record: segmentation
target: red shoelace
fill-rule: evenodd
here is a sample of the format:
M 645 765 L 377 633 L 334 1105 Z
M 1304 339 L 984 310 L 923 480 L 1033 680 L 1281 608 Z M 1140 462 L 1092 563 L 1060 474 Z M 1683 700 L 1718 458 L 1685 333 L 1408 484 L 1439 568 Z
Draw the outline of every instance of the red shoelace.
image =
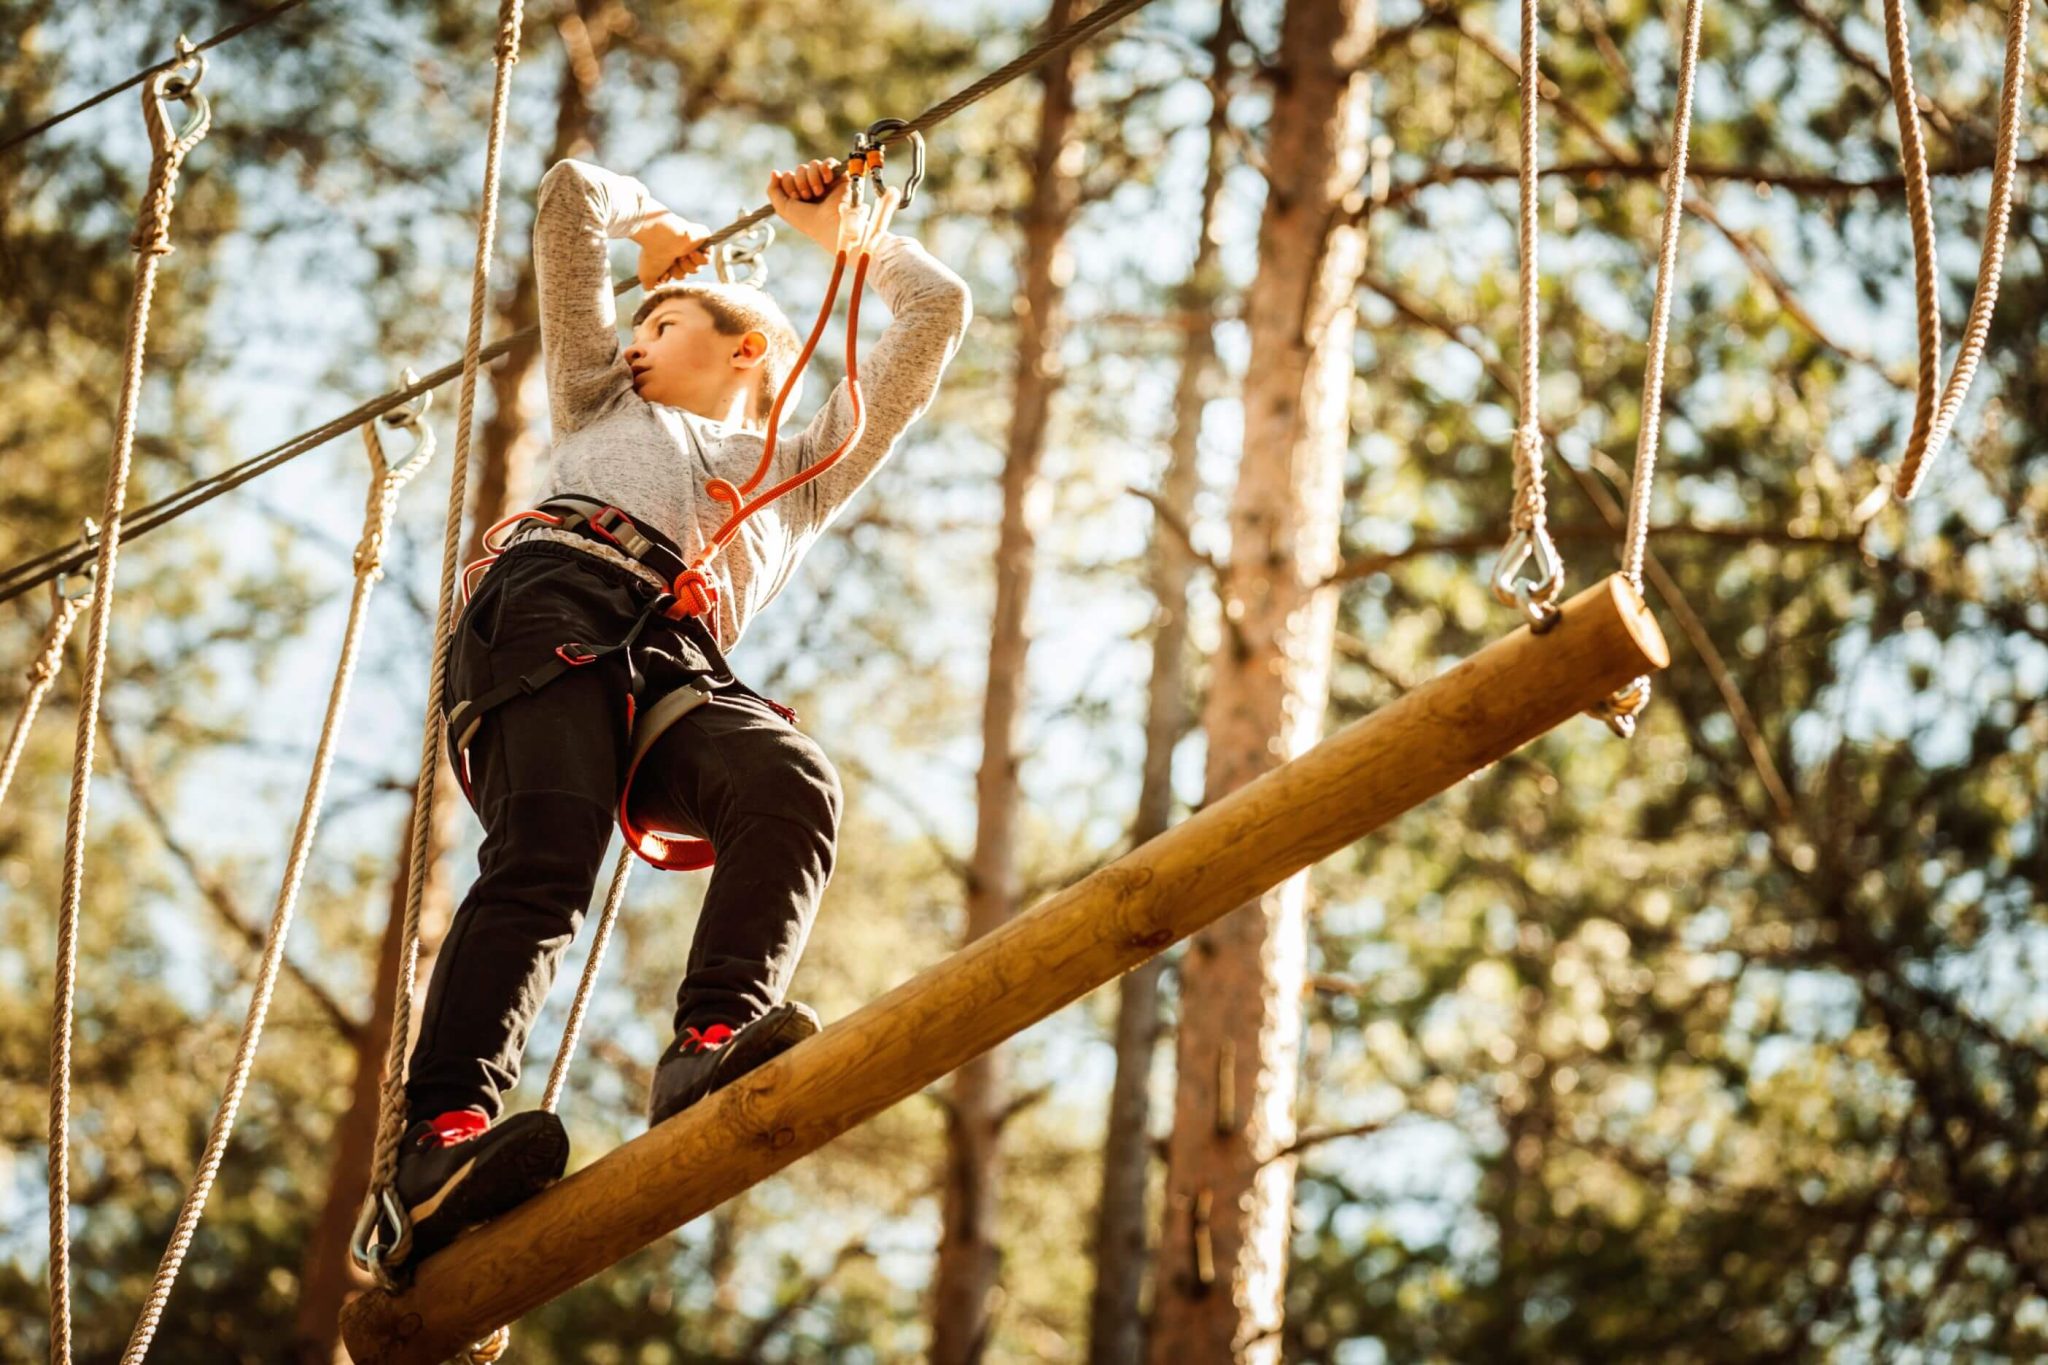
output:
M 422 1136 L 422 1143 L 430 1142 L 441 1147 L 451 1146 L 481 1136 L 490 1126 L 488 1119 L 472 1110 L 465 1109 L 445 1113 L 429 1121 L 431 1134 Z
M 734 1030 L 727 1025 L 720 1023 L 702 1031 L 694 1027 L 687 1028 L 679 1038 L 688 1052 L 697 1054 L 710 1050 L 716 1050 L 726 1044 L 734 1035 Z

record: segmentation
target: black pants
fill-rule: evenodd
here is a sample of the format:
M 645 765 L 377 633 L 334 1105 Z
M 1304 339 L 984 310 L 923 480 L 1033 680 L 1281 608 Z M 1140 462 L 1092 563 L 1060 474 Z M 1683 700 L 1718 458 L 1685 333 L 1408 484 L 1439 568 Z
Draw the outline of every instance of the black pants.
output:
M 518 1079 L 525 1044 L 563 955 L 584 917 L 610 839 L 627 753 L 627 655 L 608 655 L 487 713 L 469 748 L 472 794 L 485 831 L 477 880 L 460 903 L 435 965 L 408 1073 L 407 1096 L 412 1121 L 470 1106 L 495 1119 Z M 656 617 L 630 655 L 643 680 L 640 708 L 693 678 L 709 677 L 718 695 L 677 722 L 642 762 L 634 783 L 636 813 L 652 828 L 699 828 L 717 853 L 676 1005 L 675 1026 L 744 1025 L 783 1000 L 830 874 L 841 799 L 837 776 L 820 747 L 754 694 L 732 682 L 710 641 Z M 628 572 L 566 545 L 530 541 L 515 547 L 490 570 L 460 622 L 448 673 L 451 697 L 474 696 L 532 670 L 564 642 L 607 645 L 625 636 L 653 591 Z

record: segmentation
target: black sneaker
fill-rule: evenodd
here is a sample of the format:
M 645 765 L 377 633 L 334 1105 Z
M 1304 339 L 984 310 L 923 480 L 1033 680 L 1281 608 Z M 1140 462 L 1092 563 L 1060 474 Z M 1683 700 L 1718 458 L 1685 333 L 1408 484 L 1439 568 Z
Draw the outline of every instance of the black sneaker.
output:
M 648 1111 L 651 1128 L 819 1032 L 819 1018 L 809 1006 L 796 1002 L 785 1002 L 738 1030 L 720 1023 L 703 1030 L 688 1028 L 662 1053 L 652 1082 Z
M 567 1166 L 568 1142 L 562 1122 L 552 1112 L 521 1112 L 487 1128 L 481 1116 L 461 1112 L 415 1123 L 405 1132 L 394 1179 L 394 1189 L 412 1224 L 412 1246 L 401 1264 L 411 1267 L 448 1244 L 465 1229 L 501 1215 L 559 1179 Z

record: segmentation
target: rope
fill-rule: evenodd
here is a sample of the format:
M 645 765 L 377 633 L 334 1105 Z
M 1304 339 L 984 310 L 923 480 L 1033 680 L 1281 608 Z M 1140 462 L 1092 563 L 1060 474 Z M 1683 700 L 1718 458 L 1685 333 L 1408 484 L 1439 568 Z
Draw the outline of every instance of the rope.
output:
M 1637 445 L 1624 540 L 1624 574 L 1639 596 L 1643 594 L 1653 480 L 1660 443 L 1665 362 L 1684 200 L 1691 117 L 1704 0 L 1687 0 L 1670 161 L 1665 187 L 1666 194 Z M 1632 735 L 1636 718 L 1649 702 L 1651 687 L 1649 676 L 1639 677 L 1617 692 L 1597 711 L 1621 737 Z
M 506 132 L 512 71 L 518 60 L 522 15 L 522 0 L 500 0 L 493 97 L 487 140 L 483 195 L 472 280 L 472 293 L 459 402 L 443 550 L 433 656 L 416 797 L 400 964 L 390 1039 L 381 1087 L 379 1120 L 368 1198 L 376 1204 L 391 1188 L 403 1128 L 405 1068 L 410 1048 L 410 1002 L 416 985 L 420 924 L 432 837 L 433 795 L 446 723 L 440 705 L 452 643 L 455 592 L 484 322 L 490 294 L 491 261 L 497 228 L 501 161 Z M 393 1231 L 400 1239 L 410 1234 L 400 1228 Z
M 1900 135 L 1914 250 L 1918 352 L 1918 369 L 1914 421 L 1892 489 L 1901 504 L 1914 498 L 1946 443 L 1981 360 L 2000 288 L 2017 160 L 2017 123 L 2023 100 L 2029 0 L 2010 0 L 2001 98 L 1986 230 L 1978 277 L 1955 367 L 1944 387 L 1939 382 L 1941 335 L 1938 270 L 1929 173 L 1919 119 L 1907 25 L 1900 0 L 1886 0 L 1884 10 L 1893 99 Z
M 81 686 L 65 842 L 65 862 L 58 922 L 51 1047 L 49 1146 L 50 1325 L 52 1362 L 70 1360 L 69 1205 L 69 1118 L 78 920 L 82 894 L 90 788 L 123 510 L 132 456 L 149 321 L 159 263 L 171 250 L 170 225 L 176 181 L 184 158 L 208 132 L 211 107 L 197 89 L 205 63 L 188 44 L 182 44 L 179 64 L 150 76 L 141 102 L 154 155 L 132 245 L 137 255 L 115 439 L 107 477 L 93 590 L 85 672 Z M 176 98 L 192 106 L 193 115 L 181 130 L 173 127 L 166 99 Z
M 355 581 L 339 658 L 314 759 L 233 1064 L 195 1176 L 185 1198 L 144 1307 L 121 1359 L 121 1365 L 139 1365 L 147 1354 L 201 1218 L 231 1138 L 239 1108 L 258 1053 L 304 873 L 318 827 L 334 753 L 358 660 L 370 596 L 383 573 L 382 552 L 400 491 L 433 455 L 433 439 L 415 409 L 390 420 L 390 425 L 411 427 L 415 436 L 414 454 L 396 471 L 389 467 L 375 423 L 363 427 L 371 474 L 363 531 L 353 562 Z
M 1519 423 L 1513 437 L 1513 497 L 1510 519 L 1511 533 L 1493 573 L 1493 592 L 1503 605 L 1519 606 L 1533 630 L 1546 630 L 1558 617 L 1557 601 L 1564 584 L 1563 569 L 1548 529 L 1539 391 L 1540 341 L 1539 205 L 1538 200 L 1540 75 L 1537 0 L 1521 0 L 1519 95 L 1521 104 L 1519 185 L 1520 351 Z M 1534 582 L 1521 578 L 1521 570 L 1533 557 L 1536 571 Z
M 540 1107 L 547 1112 L 555 1112 L 564 1088 L 591 996 L 624 895 L 634 860 L 634 852 L 629 843 L 621 849 L 599 923 L 584 967 L 556 1057 L 550 1072 Z
M 86 599 L 53 589 L 51 619 L 39 651 L 26 671 L 28 690 L 0 764 L 0 804 L 4 801 L 13 780 L 31 728 L 41 705 L 62 667 L 64 647 Z
M 153 75 L 181 64 L 183 58 L 174 58 L 135 73 L 121 82 L 98 93 L 13 135 L 0 144 L 0 153 L 11 151 L 56 126 L 139 84 Z M 262 25 L 303 4 L 307 0 L 285 0 L 219 32 L 190 48 L 193 53 L 204 52 Z
M 128 529 L 131 538 L 176 519 L 255 478 L 312 451 L 348 431 L 464 374 L 470 358 L 466 355 L 407 386 L 372 398 L 343 414 L 217 474 L 197 480 L 185 488 L 140 510 Z M 1109 4 L 1052 35 L 1001 68 L 920 115 L 883 142 L 893 142 L 928 129 L 1152 1 L 1114 0 Z M 12 599 L 63 572 L 74 570 L 91 558 L 91 547 L 75 542 L 11 566 L 0 577 L 0 603 Z M 708 251 L 773 216 L 773 208 L 762 205 L 707 236 L 700 244 Z M 483 349 L 479 359 L 489 362 L 536 338 L 537 325 L 499 339 Z M 624 294 L 638 284 L 630 275 L 615 284 L 615 293 Z

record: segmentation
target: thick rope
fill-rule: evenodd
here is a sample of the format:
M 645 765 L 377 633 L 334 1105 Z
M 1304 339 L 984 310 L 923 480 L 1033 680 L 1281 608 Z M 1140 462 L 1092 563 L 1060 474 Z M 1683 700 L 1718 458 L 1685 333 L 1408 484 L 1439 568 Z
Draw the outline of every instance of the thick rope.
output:
M 30 730 L 42 704 L 62 667 L 64 648 L 86 599 L 53 590 L 51 619 L 39 651 L 26 671 L 28 689 L 0 764 L 0 804 L 4 802 L 18 767 Z
M 1901 503 L 1916 496 L 1948 439 L 1981 360 L 2000 288 L 2017 160 L 2017 128 L 2024 95 L 2029 0 L 2009 0 L 2006 51 L 1987 224 L 1977 280 L 1958 358 L 1945 387 L 1939 383 L 1941 336 L 1938 269 L 1930 181 L 1915 92 L 1909 34 L 1901 0 L 1886 0 L 1884 10 L 1893 99 L 1899 130 L 1914 251 L 1918 365 L 1914 421 L 1892 490 Z
M 622 902 L 635 857 L 629 843 L 621 849 L 607 896 L 556 1056 L 549 1075 L 540 1107 L 549 1113 L 556 1110 L 567 1079 L 589 1003 Z
M 52 1029 L 49 1127 L 50 1351 L 53 1363 L 70 1360 L 69 1120 L 78 918 L 82 897 L 89 798 L 121 528 L 134 441 L 149 322 L 159 262 L 171 250 L 170 231 L 175 185 L 184 158 L 208 132 L 211 109 L 197 88 L 204 61 L 188 76 L 185 63 L 150 77 L 141 100 L 154 156 L 133 243 L 137 259 L 116 428 L 102 508 L 85 669 L 81 685 L 65 841 L 65 862 L 58 922 Z M 193 107 L 193 116 L 183 129 L 174 128 L 166 99 L 181 99 Z M 189 63 L 195 56 L 187 46 L 182 53 Z
M 382 552 L 399 493 L 433 455 L 431 434 L 413 412 L 392 425 L 415 425 L 416 442 L 414 454 L 396 471 L 389 467 L 375 423 L 363 427 L 372 474 L 362 535 L 353 559 L 355 581 L 345 631 L 317 747 L 233 1064 L 198 1166 L 144 1307 L 121 1359 L 121 1365 L 138 1365 L 146 1357 L 222 1164 L 260 1045 L 304 873 L 318 827 L 335 750 L 357 665 L 370 600 L 376 582 L 383 576 Z
M 1519 178 L 1520 276 L 1520 330 L 1521 366 L 1519 404 L 1520 424 L 1516 433 L 1515 495 L 1511 525 L 1526 532 L 1542 526 L 1547 513 L 1542 462 L 1539 398 L 1540 366 L 1540 305 L 1538 167 L 1539 151 L 1539 36 L 1537 0 L 1522 0 L 1520 72 L 1521 134 Z
M 410 1003 L 416 986 L 420 925 L 432 838 L 433 796 L 445 725 L 441 704 L 453 636 L 454 602 L 485 318 L 490 296 L 491 265 L 497 228 L 501 161 L 507 126 L 511 76 L 518 59 L 522 22 L 522 0 L 501 0 L 495 58 L 495 78 L 486 148 L 485 176 L 472 281 L 472 295 L 456 425 L 433 652 L 416 797 L 399 974 L 380 1098 L 381 1106 L 370 1184 L 373 1202 L 391 1187 L 404 1124 L 406 1063 L 410 1049 Z
M 139 71 L 117 84 L 100 91 L 94 95 L 15 134 L 0 144 L 0 153 L 11 151 L 41 134 L 113 97 L 133 88 L 151 76 L 182 64 L 185 59 L 182 54 L 178 57 Z M 189 48 L 192 53 L 201 53 L 263 25 L 304 4 L 307 0 L 283 0 L 276 4 L 228 27 Z
M 1670 316 L 1685 198 L 1686 169 L 1703 6 L 1703 0 L 1687 0 L 1686 26 L 1682 44 L 1670 161 L 1665 187 L 1666 197 L 1639 423 L 1639 433 L 1624 540 L 1624 574 L 1639 596 L 1643 594 L 1653 482 L 1661 435 L 1662 401 Z M 1622 736 L 1632 735 L 1636 718 L 1649 702 L 1651 683 L 1644 675 L 1617 692 L 1597 712 Z
M 1533 629 L 1544 629 L 1554 620 L 1565 577 L 1547 526 L 1543 437 L 1540 414 L 1539 125 L 1540 90 L 1538 0 L 1521 0 L 1519 96 L 1521 104 L 1519 186 L 1519 343 L 1520 347 L 1519 422 L 1513 437 L 1513 498 L 1510 517 L 1511 534 L 1493 573 L 1493 591 L 1503 605 L 1520 606 Z M 1534 580 L 1521 578 L 1523 566 L 1534 559 Z
M 463 374 L 470 358 L 452 363 L 405 387 L 371 398 L 350 411 L 214 475 L 208 476 L 140 510 L 128 527 L 131 537 L 187 514 L 210 501 Z M 920 115 L 886 142 L 926 130 L 1152 1 L 1117 0 L 1041 41 L 1009 63 Z M 73 570 L 91 558 L 91 548 L 76 542 L 15 564 L 0 573 L 0 603 L 13 598 L 60 573 Z M 707 236 L 701 244 L 709 250 L 773 216 L 773 209 L 762 205 Z M 482 350 L 481 359 L 489 362 L 538 335 L 537 325 L 498 339 Z M 616 283 L 615 292 L 623 295 L 638 284 L 630 275 Z

